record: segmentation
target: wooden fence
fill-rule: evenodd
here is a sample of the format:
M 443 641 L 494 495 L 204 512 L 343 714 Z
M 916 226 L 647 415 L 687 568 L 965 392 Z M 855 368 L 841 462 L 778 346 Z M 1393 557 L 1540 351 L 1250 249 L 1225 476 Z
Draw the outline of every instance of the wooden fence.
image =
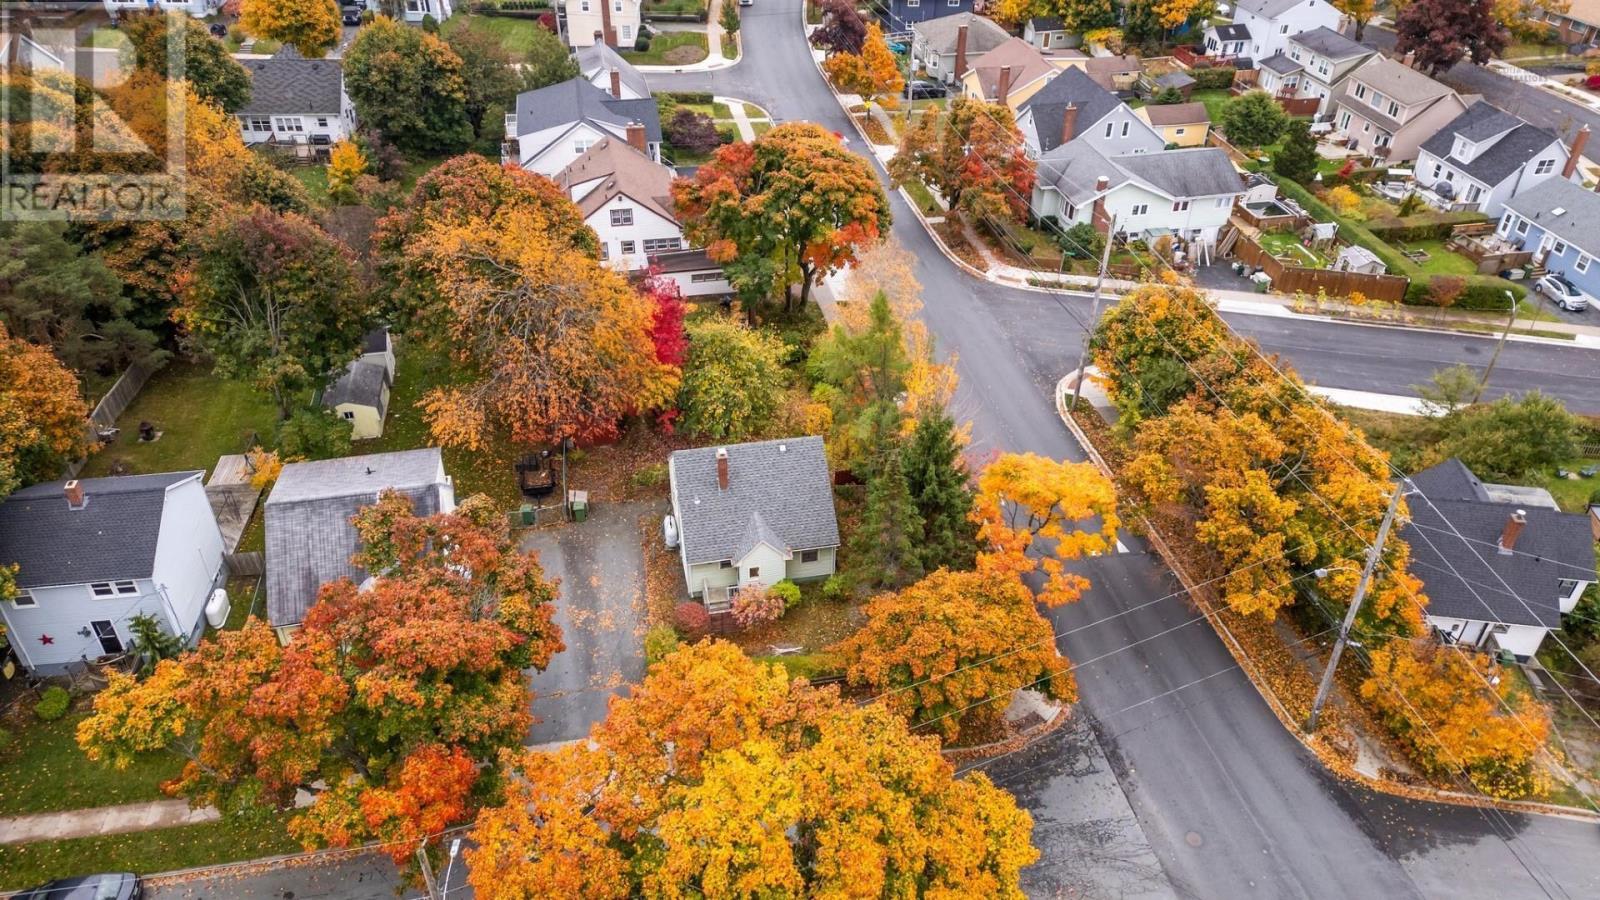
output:
M 264 553 L 260 551 L 225 553 L 223 559 L 231 577 L 240 577 L 261 576 L 265 574 Z
M 1310 117 L 1316 115 L 1320 102 L 1319 98 L 1299 98 L 1280 94 L 1274 98 L 1277 103 L 1287 115 L 1294 117 Z
M 1241 234 L 1234 251 L 1241 260 L 1266 272 L 1272 280 L 1272 288 L 1279 293 L 1303 292 L 1314 295 L 1320 290 L 1330 297 L 1345 297 L 1357 292 L 1370 299 L 1397 303 L 1402 301 L 1410 280 L 1402 276 L 1369 274 L 1292 266 L 1284 263 L 1247 236 Z
M 153 372 L 145 366 L 134 364 L 129 366 L 96 405 L 90 416 L 91 425 L 102 427 L 113 427 L 122 414 L 141 391 Z
M 1299 230 L 1309 224 L 1312 220 L 1309 216 L 1293 214 L 1268 216 L 1258 215 L 1242 204 L 1235 206 L 1233 214 L 1249 225 L 1266 232 Z M 1276 202 L 1282 203 L 1281 199 Z

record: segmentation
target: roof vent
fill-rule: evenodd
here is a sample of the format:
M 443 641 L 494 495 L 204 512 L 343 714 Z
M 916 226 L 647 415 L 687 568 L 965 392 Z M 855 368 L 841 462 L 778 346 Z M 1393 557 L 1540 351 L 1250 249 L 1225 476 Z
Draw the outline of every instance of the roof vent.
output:
M 782 453 L 786 452 L 786 444 L 779 443 L 778 448 L 778 452 Z
M 1563 207 L 1556 207 L 1551 210 L 1553 215 L 1558 217 L 1564 215 L 1566 211 Z

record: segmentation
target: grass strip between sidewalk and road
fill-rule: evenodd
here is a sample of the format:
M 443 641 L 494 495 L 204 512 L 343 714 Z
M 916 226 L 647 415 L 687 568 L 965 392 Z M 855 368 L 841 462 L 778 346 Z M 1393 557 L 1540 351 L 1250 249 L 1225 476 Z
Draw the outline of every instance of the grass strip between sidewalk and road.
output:
M 95 872 L 131 871 L 142 875 L 292 853 L 303 849 L 287 835 L 282 819 L 272 819 L 265 822 L 248 824 L 228 820 L 154 830 L 0 846 L 0 890 L 17 890 L 59 878 Z

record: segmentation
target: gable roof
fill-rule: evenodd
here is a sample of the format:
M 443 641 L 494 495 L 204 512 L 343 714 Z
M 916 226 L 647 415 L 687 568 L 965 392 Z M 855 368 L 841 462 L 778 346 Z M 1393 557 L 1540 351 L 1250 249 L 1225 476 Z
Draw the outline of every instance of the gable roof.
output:
M 1097 194 L 1095 187 L 1100 177 L 1107 177 L 1112 188 L 1129 181 L 1129 175 L 1117 164 L 1098 152 L 1090 141 L 1073 141 L 1042 154 L 1037 161 L 1037 182 L 1040 186 L 1055 189 L 1075 205 L 1080 206 L 1093 199 Z
M 234 114 L 239 115 L 325 114 L 335 116 L 342 112 L 342 67 L 339 59 L 304 59 L 289 47 L 270 59 L 239 59 L 251 77 L 251 92 L 249 101 Z
M 1155 126 L 1169 126 L 1193 124 L 1210 122 L 1208 113 L 1204 104 L 1200 102 L 1189 102 L 1185 103 L 1160 105 L 1148 105 L 1141 108 L 1150 123 Z
M 1497 109 L 1486 102 L 1478 102 L 1421 144 L 1422 149 L 1444 160 L 1473 178 L 1493 187 L 1512 175 L 1525 164 L 1559 141 L 1554 133 L 1536 127 Z M 1492 145 L 1480 149 L 1471 161 L 1464 163 L 1450 156 L 1457 135 L 1472 141 L 1481 141 L 1499 136 Z
M 1247 25 L 1243 23 L 1229 23 L 1211 26 L 1220 41 L 1229 42 L 1246 41 L 1250 40 L 1251 36 Z
M 1422 580 L 1430 615 L 1503 623 L 1560 627 L 1559 581 L 1583 576 L 1578 571 L 1595 571 L 1594 543 L 1585 517 L 1542 507 L 1499 502 L 1491 498 L 1492 488 L 1481 482 L 1457 459 L 1452 458 L 1412 477 L 1411 482 L 1425 496 L 1409 503 L 1411 520 L 1401 526 L 1401 535 L 1410 546 L 1413 574 Z M 1498 552 L 1498 542 L 1509 517 L 1520 508 L 1528 518 L 1512 554 Z
M 1263 18 L 1273 19 L 1290 9 L 1301 4 L 1301 0 L 1238 0 L 1236 8 L 1248 11 Z
M 648 142 L 660 142 L 662 138 L 658 106 L 653 98 L 618 100 L 580 76 L 559 83 L 519 94 L 516 101 L 516 127 L 519 136 L 584 120 L 608 124 L 622 128 L 635 121 L 644 125 Z
M 1215 196 L 1243 192 L 1243 180 L 1224 150 L 1213 147 L 1197 147 L 1115 157 L 1113 161 L 1129 173 L 1132 178 L 1174 198 Z
M 969 57 L 986 52 L 1007 41 L 1011 36 L 994 21 L 970 12 L 963 12 L 958 14 L 930 19 L 913 23 L 910 28 L 932 51 L 943 54 L 955 52 L 960 28 L 968 25 L 967 52 Z
M 1095 82 L 1108 90 L 1115 90 L 1113 77 L 1117 75 L 1136 75 L 1142 72 L 1142 61 L 1137 57 L 1130 54 L 1120 56 L 1092 57 L 1084 61 L 1083 68 Z
M 642 97 L 650 97 L 650 90 L 643 74 L 615 50 L 600 40 L 588 46 L 577 49 L 575 54 L 581 74 L 592 83 L 597 76 L 606 74 L 602 90 L 609 91 L 610 84 L 608 72 L 612 69 L 618 69 L 622 85 Z
M 17 564 L 16 584 L 22 588 L 151 577 L 167 491 L 188 480 L 200 480 L 203 470 L 159 474 L 79 479 L 87 501 L 81 509 L 70 509 L 64 495 L 64 481 L 38 484 L 16 491 L 0 502 L 0 565 Z
M 684 559 L 691 564 L 741 559 L 755 543 L 765 540 L 784 552 L 838 546 L 839 538 L 830 476 L 822 438 L 811 436 L 726 445 L 730 475 L 728 490 L 719 489 L 715 446 L 676 451 L 669 457 L 669 475 L 676 504 Z
M 1029 19 L 1029 24 L 1036 33 L 1058 31 L 1064 30 L 1064 24 L 1062 18 L 1055 16 L 1036 16 Z
M 997 96 L 1000 76 L 1002 69 L 1009 66 L 1011 70 L 1009 89 L 1014 90 L 1055 72 L 1056 68 L 1030 43 L 1019 37 L 1010 37 L 1005 41 L 969 63 L 971 72 L 976 75 L 985 98 Z
M 570 193 L 577 186 L 596 180 L 600 181 L 580 196 L 574 198 L 586 219 L 616 196 L 625 195 L 666 219 L 677 223 L 669 191 L 675 175 L 670 168 L 651 160 L 624 140 L 608 138 L 601 140 L 557 174 L 554 180 Z
M 1069 67 L 1034 94 L 1020 107 L 1019 112 L 1031 112 L 1040 151 L 1047 151 L 1059 146 L 1064 110 L 1070 104 L 1076 105 L 1078 111 L 1074 126 L 1077 133 L 1083 133 L 1123 104 L 1116 96 L 1097 83 L 1086 73 L 1076 67 Z
M 388 369 L 379 363 L 358 360 L 349 365 L 341 376 L 323 392 L 322 402 L 325 407 L 333 408 L 340 404 L 348 403 L 375 408 L 380 418 L 386 417 L 387 399 L 383 392 L 389 381 Z
M 1453 93 L 1452 89 L 1428 76 L 1382 54 L 1377 54 L 1352 71 L 1351 78 L 1359 80 L 1405 106 L 1420 104 L 1435 100 Z
M 1317 54 L 1334 61 L 1341 61 L 1374 52 L 1370 49 L 1346 37 L 1339 32 L 1326 26 L 1320 26 L 1309 31 L 1301 32 L 1290 37 L 1291 42 L 1296 43 Z
M 394 488 L 411 498 L 417 515 L 430 515 L 441 510 L 443 489 L 438 479 L 443 460 L 439 448 L 424 449 L 286 464 L 265 504 L 267 608 L 270 625 L 297 625 L 314 603 L 322 585 L 346 576 L 360 582 L 366 574 L 349 561 L 360 543 L 349 519 L 364 507 L 372 505 L 383 490 Z
M 1289 75 L 1303 70 L 1302 66 L 1291 59 L 1281 51 L 1259 61 L 1258 66 L 1272 71 L 1281 75 Z
M 1581 248 L 1600 248 L 1600 195 L 1559 177 L 1546 180 L 1506 200 L 1506 206 L 1524 218 L 1558 238 Z

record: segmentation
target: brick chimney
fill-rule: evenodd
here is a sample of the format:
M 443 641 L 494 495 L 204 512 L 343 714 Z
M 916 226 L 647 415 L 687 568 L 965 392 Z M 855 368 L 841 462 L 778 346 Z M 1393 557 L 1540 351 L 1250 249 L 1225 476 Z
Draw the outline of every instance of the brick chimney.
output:
M 1590 126 L 1584 125 L 1579 131 L 1574 139 L 1562 172 L 1562 178 L 1570 180 L 1576 170 L 1579 160 L 1589 138 L 1590 134 Z
M 1415 55 L 1414 50 L 1406 53 L 1401 62 L 1408 68 L 1414 68 L 1415 60 Z
M 1509 516 L 1499 539 L 1498 549 L 1500 554 L 1509 555 L 1514 552 L 1516 543 L 1526 524 L 1527 518 L 1525 510 L 1519 509 Z
M 79 480 L 74 479 L 65 482 L 63 490 L 65 498 L 72 509 L 80 509 L 84 507 L 86 500 L 85 493 Z
M 1111 218 L 1106 208 L 1105 195 L 1109 188 L 1109 177 L 1100 175 L 1095 186 L 1096 196 L 1094 200 L 1091 221 L 1092 227 L 1098 232 L 1110 239 Z
M 719 448 L 716 452 L 716 461 L 719 489 L 724 490 L 728 490 L 730 481 L 728 455 L 726 448 Z
M 1063 115 L 1059 146 L 1064 146 L 1072 140 L 1075 134 L 1075 125 L 1078 109 L 1075 104 L 1070 103 L 1063 109 Z
M 1011 66 L 1003 66 L 1000 71 L 996 99 L 996 103 L 1005 105 L 1011 85 Z
M 616 33 L 611 20 L 611 5 L 614 0 L 600 0 L 603 36 L 605 44 L 615 47 L 617 43 Z
M 645 128 L 643 124 L 638 122 L 630 122 L 627 126 L 626 135 L 628 143 L 642 153 L 648 153 Z
M 958 27 L 955 53 L 954 76 L 958 80 L 963 77 L 967 70 L 968 25 L 964 24 Z
M 613 97 L 618 100 L 622 100 L 622 91 L 620 70 L 617 68 L 610 69 L 610 89 Z

